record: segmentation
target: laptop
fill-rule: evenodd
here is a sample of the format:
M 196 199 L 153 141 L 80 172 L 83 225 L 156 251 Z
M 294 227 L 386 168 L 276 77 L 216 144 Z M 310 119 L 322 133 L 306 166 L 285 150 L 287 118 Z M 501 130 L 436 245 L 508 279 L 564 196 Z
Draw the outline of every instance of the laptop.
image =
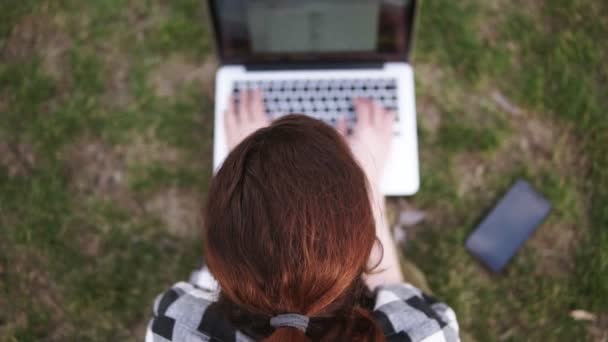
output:
M 383 194 L 393 196 L 412 195 L 419 189 L 419 167 L 413 69 L 409 63 L 416 2 L 411 0 L 208 0 L 220 64 L 216 76 L 214 146 L 213 164 L 216 171 L 229 152 L 226 145 L 223 117 L 230 94 L 236 95 L 245 89 L 256 88 L 263 90 L 266 113 L 273 119 L 288 114 L 305 114 L 334 125 L 340 116 L 345 115 L 350 129 L 356 122 L 352 101 L 355 97 L 373 98 L 387 108 L 396 111 L 393 139 L 381 187 Z

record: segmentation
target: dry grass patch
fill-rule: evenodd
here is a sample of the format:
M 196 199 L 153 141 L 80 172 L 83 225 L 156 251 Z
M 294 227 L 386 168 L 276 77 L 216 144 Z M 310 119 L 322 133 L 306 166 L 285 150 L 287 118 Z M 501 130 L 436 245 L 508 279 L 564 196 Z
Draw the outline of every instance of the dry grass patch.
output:
M 174 54 L 158 66 L 150 74 L 149 80 L 156 96 L 163 97 L 175 97 L 183 87 L 193 82 L 195 82 L 202 87 L 205 95 L 212 99 L 214 87 L 215 72 L 218 66 L 218 61 L 213 55 L 207 56 L 205 60 L 199 64 L 189 60 L 184 56 L 179 54 Z
M 20 247 L 12 246 L 11 251 L 11 267 L 4 278 L 11 284 L 9 291 L 11 300 L 2 306 L 8 316 L 8 320 L 4 326 L 0 325 L 0 336 L 10 336 L 12 332 L 19 330 L 33 329 L 35 322 L 30 321 L 33 317 L 30 310 L 35 311 L 37 315 L 43 315 L 51 324 L 52 330 L 46 332 L 49 340 L 61 340 L 74 332 L 74 327 L 69 324 L 63 298 L 59 287 L 54 281 L 49 273 L 48 263 L 43 253 L 29 247 Z
M 170 233 L 176 236 L 184 238 L 197 237 L 202 225 L 202 218 L 201 214 L 202 202 L 202 195 L 196 192 L 171 186 L 170 188 L 161 190 L 156 193 L 144 203 L 144 207 L 147 212 L 154 215 L 158 215 L 167 228 Z

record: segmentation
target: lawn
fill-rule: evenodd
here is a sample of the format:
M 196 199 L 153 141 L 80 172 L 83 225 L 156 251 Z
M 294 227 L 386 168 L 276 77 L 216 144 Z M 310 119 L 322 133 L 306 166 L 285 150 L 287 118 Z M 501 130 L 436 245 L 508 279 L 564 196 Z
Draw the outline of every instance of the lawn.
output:
M 0 3 L 0 341 L 142 340 L 154 296 L 173 282 L 184 279 L 202 260 L 200 211 L 211 170 L 214 57 L 206 11 L 200 0 L 135 0 L 129 1 L 23 0 Z M 420 142 L 422 185 L 414 197 L 389 199 L 389 214 L 397 231 L 408 235 L 401 251 L 423 271 L 434 294 L 448 302 L 457 312 L 465 341 L 608 341 L 608 119 L 608 3 L 600 0 L 482 1 L 421 0 L 414 57 Z M 553 202 L 554 210 L 501 276 L 488 274 L 464 249 L 464 240 L 484 215 L 518 176 L 527 179 Z M 422 213 L 425 219 L 413 226 L 399 220 L 403 213 Z M 591 314 L 582 318 L 579 309 Z

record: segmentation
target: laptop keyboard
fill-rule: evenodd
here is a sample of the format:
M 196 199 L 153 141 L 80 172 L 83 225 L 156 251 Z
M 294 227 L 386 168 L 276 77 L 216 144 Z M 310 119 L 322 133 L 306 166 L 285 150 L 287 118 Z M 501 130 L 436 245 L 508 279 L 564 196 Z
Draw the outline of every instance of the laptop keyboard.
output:
M 353 106 L 353 98 L 362 97 L 370 98 L 380 103 L 389 110 L 397 111 L 397 88 L 396 79 L 388 78 L 375 78 L 373 79 L 326 79 L 270 80 L 260 81 L 256 80 L 236 81 L 233 87 L 233 94 L 238 102 L 238 93 L 244 89 L 262 89 L 266 111 L 270 117 L 275 118 L 288 114 L 306 114 L 334 126 L 341 115 L 346 116 L 348 126 L 350 130 L 356 121 L 356 117 Z M 398 121 L 397 114 L 394 121 Z

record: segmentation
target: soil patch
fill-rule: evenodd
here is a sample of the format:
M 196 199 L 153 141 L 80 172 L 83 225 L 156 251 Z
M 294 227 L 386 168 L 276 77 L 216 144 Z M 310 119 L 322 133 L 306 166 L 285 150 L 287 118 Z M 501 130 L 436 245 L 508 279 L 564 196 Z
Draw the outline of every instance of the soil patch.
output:
M 128 164 L 129 167 L 138 165 L 147 164 L 153 162 L 159 162 L 170 165 L 178 163 L 184 159 L 184 157 L 181 151 L 166 144 L 161 142 L 153 136 L 155 136 L 154 129 L 151 128 L 142 134 L 140 133 L 134 133 L 130 136 L 130 140 L 128 144 L 121 145 L 116 147 L 117 152 L 123 155 Z
M 43 310 L 48 314 L 47 318 L 52 322 L 47 326 L 54 327 L 54 329 L 48 332 L 49 340 L 61 340 L 73 334 L 74 328 L 66 321 L 66 312 L 63 306 L 64 301 L 58 287 L 54 282 L 47 270 L 45 258 L 39 253 L 30 248 L 22 247 L 24 248 L 12 249 L 11 258 L 11 268 L 9 272 L 15 275 L 20 275 L 10 282 L 12 285 L 10 292 L 13 298 L 27 298 L 26 302 L 30 301 L 38 307 L 38 312 Z M 21 301 L 15 301 L 12 306 L 7 307 L 13 312 L 8 312 L 13 318 L 9 320 L 7 326 L 3 329 L 10 331 L 16 329 L 25 329 L 29 324 L 27 314 L 28 307 L 19 307 L 25 302 Z M 8 277 L 13 277 L 9 273 Z
M 187 60 L 184 56 L 175 54 L 171 56 L 150 73 L 150 81 L 156 95 L 160 97 L 173 97 L 186 85 L 195 82 L 202 86 L 205 94 L 208 98 L 212 99 L 213 95 L 215 72 L 218 66 L 218 62 L 214 56 L 208 56 L 203 63 L 197 64 Z
M 144 199 L 139 199 L 132 191 L 129 186 L 129 171 L 130 167 L 144 166 L 150 163 L 155 162 L 171 165 L 179 164 L 182 156 L 179 151 L 142 136 L 135 136 L 131 144 L 112 147 L 98 141 L 82 141 L 72 146 L 78 146 L 67 152 L 68 158 L 67 162 L 71 174 L 72 184 L 76 191 L 83 196 L 96 196 L 116 204 L 121 208 L 130 212 L 143 214 L 144 211 L 160 218 L 170 232 L 181 237 L 194 235 L 201 226 L 202 220 L 200 214 L 203 195 L 187 189 L 183 189 L 173 186 L 162 188 L 149 195 Z M 99 248 L 99 241 L 93 236 L 83 236 L 83 249 L 93 256 Z
M 608 314 L 600 314 L 589 328 L 591 336 L 595 342 L 608 342 Z
M 155 193 L 150 199 L 145 202 L 144 207 L 146 211 L 160 217 L 170 233 L 180 237 L 195 237 L 202 226 L 202 218 L 201 214 L 202 202 L 200 195 L 194 192 L 176 188 L 172 187 Z
M 20 62 L 30 60 L 35 56 L 40 56 L 43 69 L 52 77 L 61 84 L 69 81 L 70 74 L 67 69 L 66 54 L 67 50 L 72 46 L 72 41 L 69 35 L 65 31 L 61 29 L 62 18 L 43 12 L 36 13 L 24 16 L 13 28 L 5 43 L 1 56 L 5 61 Z
M 136 210 L 139 208 L 128 188 L 126 177 L 126 163 L 125 154 L 115 148 L 95 140 L 84 140 L 72 144 L 65 153 L 67 166 L 71 176 L 71 184 L 77 193 L 84 197 L 95 196 L 116 203 L 121 207 L 130 210 Z
M 9 177 L 22 176 L 26 175 L 29 173 L 36 163 L 36 157 L 32 147 L 27 144 L 15 144 L 0 142 L 0 166 L 4 167 L 8 172 Z
M 123 108 L 134 102 L 134 98 L 131 93 L 129 88 L 130 84 L 130 78 L 131 58 L 120 51 L 118 44 L 114 45 L 106 45 L 103 51 L 104 68 L 108 70 L 112 70 L 105 79 L 105 92 L 102 97 L 102 102 L 107 106 L 111 108 Z

